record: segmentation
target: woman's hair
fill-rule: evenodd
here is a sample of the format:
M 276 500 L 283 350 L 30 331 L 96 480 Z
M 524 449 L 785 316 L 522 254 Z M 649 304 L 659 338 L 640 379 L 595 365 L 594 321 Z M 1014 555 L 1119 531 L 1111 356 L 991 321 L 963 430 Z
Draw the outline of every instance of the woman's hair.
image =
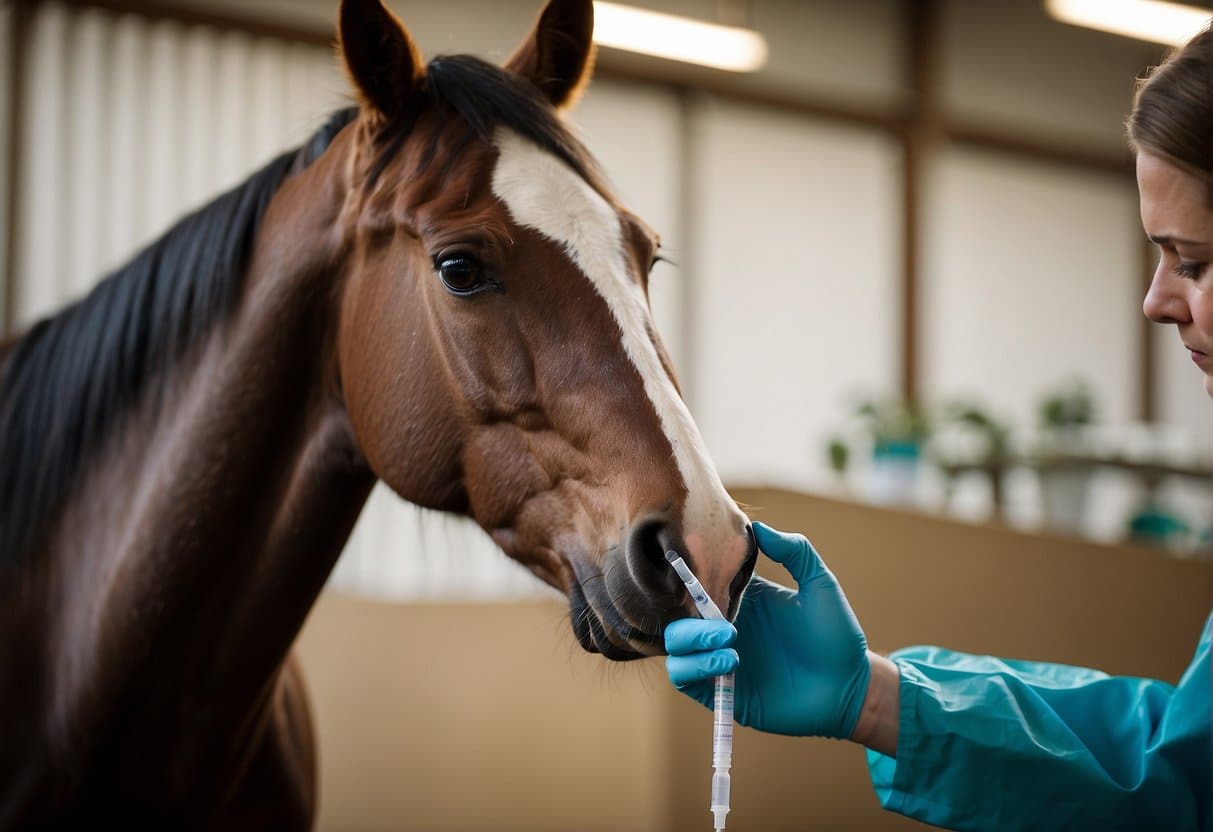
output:
M 1126 121 L 1129 143 L 1135 153 L 1146 152 L 1164 159 L 1205 181 L 1213 198 L 1213 30 L 1207 27 L 1183 47 L 1170 54 L 1164 62 L 1138 81 L 1133 107 Z

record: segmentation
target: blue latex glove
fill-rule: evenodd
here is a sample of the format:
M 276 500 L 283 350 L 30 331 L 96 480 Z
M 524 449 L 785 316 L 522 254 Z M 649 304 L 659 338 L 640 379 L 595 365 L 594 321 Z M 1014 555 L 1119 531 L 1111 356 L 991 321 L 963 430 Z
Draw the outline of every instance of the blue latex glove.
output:
M 751 578 L 735 624 L 691 618 L 674 621 L 665 630 L 668 676 L 678 689 L 710 708 L 713 700 L 713 676 L 735 671 L 735 712 L 738 723 L 768 732 L 791 735 L 851 738 L 864 701 L 870 676 L 866 638 L 838 582 L 803 535 L 781 533 L 759 523 L 752 524 L 760 550 L 787 569 L 799 587 L 794 591 L 759 577 Z

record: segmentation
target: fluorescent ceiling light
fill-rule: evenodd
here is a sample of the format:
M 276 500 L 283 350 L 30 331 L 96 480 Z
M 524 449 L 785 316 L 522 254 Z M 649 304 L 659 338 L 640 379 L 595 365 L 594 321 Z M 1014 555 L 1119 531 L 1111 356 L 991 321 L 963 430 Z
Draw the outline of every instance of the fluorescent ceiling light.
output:
M 609 2 L 594 2 L 594 40 L 603 46 L 735 72 L 751 72 L 759 69 L 766 63 L 768 52 L 766 41 L 758 32 L 744 28 L 720 25 Z
M 1208 8 L 1159 0 L 1046 0 L 1046 8 L 1053 17 L 1064 22 L 1147 41 L 1177 46 L 1182 45 L 1209 23 L 1211 13 Z

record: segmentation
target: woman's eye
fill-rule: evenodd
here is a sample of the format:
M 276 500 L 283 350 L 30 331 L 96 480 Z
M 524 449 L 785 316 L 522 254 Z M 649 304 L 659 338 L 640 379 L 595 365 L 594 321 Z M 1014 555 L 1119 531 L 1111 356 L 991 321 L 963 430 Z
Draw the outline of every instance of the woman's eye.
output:
M 1192 279 L 1200 277 L 1206 268 L 1207 264 L 1196 262 L 1186 262 L 1180 261 L 1174 266 L 1173 271 L 1178 276 Z
M 435 267 L 446 289 L 455 295 L 466 296 L 476 294 L 492 286 L 484 280 L 482 265 L 472 256 L 461 254 L 443 255 L 436 258 Z

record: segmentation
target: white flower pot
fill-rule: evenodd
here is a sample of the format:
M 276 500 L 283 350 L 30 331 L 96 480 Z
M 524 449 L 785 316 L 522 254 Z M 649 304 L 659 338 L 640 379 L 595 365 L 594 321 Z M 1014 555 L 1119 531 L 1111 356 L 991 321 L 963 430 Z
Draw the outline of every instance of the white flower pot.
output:
M 1085 530 L 1086 512 L 1092 472 L 1084 468 L 1072 467 L 1060 467 L 1042 470 L 1040 475 L 1044 522 L 1050 528 L 1067 533 L 1080 534 Z
M 906 506 L 914 505 L 916 499 L 920 459 L 918 446 L 907 443 L 900 443 L 891 452 L 879 451 L 873 454 L 871 467 L 868 478 L 868 497 L 872 502 L 883 505 Z

